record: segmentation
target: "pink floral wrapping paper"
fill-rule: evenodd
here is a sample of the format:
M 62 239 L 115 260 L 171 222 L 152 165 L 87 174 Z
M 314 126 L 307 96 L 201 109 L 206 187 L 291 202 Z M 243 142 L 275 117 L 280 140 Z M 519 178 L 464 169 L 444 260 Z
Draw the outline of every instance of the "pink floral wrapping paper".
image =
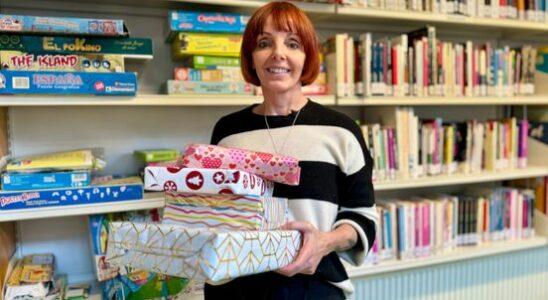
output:
M 155 166 L 149 166 L 145 168 L 144 177 L 145 190 L 152 191 L 172 191 L 207 194 L 229 194 L 259 196 L 263 196 L 268 197 L 272 196 L 274 186 L 273 182 L 264 179 L 254 174 L 247 172 L 238 170 L 216 169 L 190 168 Z
M 289 185 L 299 185 L 300 171 L 297 158 L 266 153 L 234 148 L 227 148 L 213 145 L 199 144 L 191 144 L 187 148 L 177 164 L 180 166 L 197 168 L 218 169 L 243 170 L 260 176 L 272 181 Z

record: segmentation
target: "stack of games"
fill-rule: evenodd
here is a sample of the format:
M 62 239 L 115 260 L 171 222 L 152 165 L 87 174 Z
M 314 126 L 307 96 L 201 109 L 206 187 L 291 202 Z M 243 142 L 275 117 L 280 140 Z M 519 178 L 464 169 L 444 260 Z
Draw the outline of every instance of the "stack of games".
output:
M 91 171 L 103 168 L 105 164 L 102 160 L 95 157 L 92 150 L 86 149 L 29 156 L 11 160 L 6 167 L 6 171 L 2 176 L 2 189 L 0 193 L 0 211 L 6 210 L 100 203 L 118 201 L 137 200 L 143 198 L 143 185 L 140 177 L 130 177 L 103 181 L 93 184 L 91 178 Z
M 167 84 L 168 94 L 252 94 L 254 90 L 252 85 L 245 83 L 241 74 L 239 57 L 243 31 L 247 23 L 248 16 L 238 14 L 172 11 L 169 14 L 169 32 L 167 41 L 171 43 L 173 60 L 182 64 L 174 70 L 174 80 L 169 80 Z
M 122 20 L 27 16 L 11 15 L 0 15 L 0 76 L 0 94 L 80 94 L 103 95 L 135 95 L 137 88 L 136 74 L 125 70 L 125 58 L 151 59 L 153 53 L 152 40 L 147 38 L 130 38 Z

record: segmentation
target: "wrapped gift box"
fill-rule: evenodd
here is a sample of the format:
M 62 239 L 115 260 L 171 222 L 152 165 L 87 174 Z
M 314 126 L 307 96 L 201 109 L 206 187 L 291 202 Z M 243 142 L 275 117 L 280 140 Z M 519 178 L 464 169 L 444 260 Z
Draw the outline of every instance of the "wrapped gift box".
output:
M 218 169 L 184 168 L 174 167 L 149 166 L 145 168 L 145 174 L 144 178 L 146 190 L 155 191 L 175 191 L 195 193 L 214 194 L 230 194 L 260 196 L 264 196 L 268 197 L 272 196 L 274 186 L 272 182 L 250 173 L 243 171 L 236 170 Z
M 217 195 L 195 194 L 166 192 L 166 206 L 163 216 L 163 223 L 168 224 L 173 224 L 196 228 L 196 227 L 222 229 L 227 230 L 273 230 L 278 228 L 287 222 L 288 211 L 287 198 L 251 196 L 229 195 Z
M 242 170 L 250 172 L 275 182 L 291 185 L 298 185 L 300 176 L 300 167 L 296 158 L 266 153 L 234 148 L 227 148 L 218 146 L 201 144 L 191 144 L 187 148 L 183 156 L 179 162 L 180 166 L 200 168 L 215 169 L 221 168 L 223 169 Z
M 301 234 L 297 231 L 238 231 L 226 232 L 203 229 L 186 228 L 181 226 L 134 223 L 126 222 L 113 222 L 111 226 L 107 251 L 107 258 L 110 262 L 125 266 L 149 270 L 155 272 L 212 283 L 218 283 L 225 280 L 247 275 L 276 270 L 289 264 L 295 258 L 301 243 Z

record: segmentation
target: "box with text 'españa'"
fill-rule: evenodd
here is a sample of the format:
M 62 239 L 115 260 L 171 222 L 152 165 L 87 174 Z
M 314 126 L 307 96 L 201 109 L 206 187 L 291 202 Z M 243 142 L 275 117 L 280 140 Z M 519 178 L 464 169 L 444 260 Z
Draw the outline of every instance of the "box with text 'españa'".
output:
M 83 72 L 27 71 L 10 71 L 2 70 L 0 73 L 0 94 L 62 94 L 99 95 L 132 96 L 136 94 L 137 88 L 137 78 L 135 73 L 105 73 Z

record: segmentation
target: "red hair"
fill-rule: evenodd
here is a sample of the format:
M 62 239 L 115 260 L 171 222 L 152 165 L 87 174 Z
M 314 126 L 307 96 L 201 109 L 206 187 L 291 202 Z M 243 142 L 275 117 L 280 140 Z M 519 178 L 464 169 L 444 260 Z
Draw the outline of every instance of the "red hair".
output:
M 285 2 L 271 2 L 261 7 L 252 15 L 247 24 L 243 37 L 240 54 L 241 62 L 241 69 L 244 79 L 248 82 L 257 86 L 261 86 L 260 81 L 253 67 L 253 60 L 252 55 L 257 45 L 257 37 L 262 33 L 268 18 L 270 17 L 273 25 L 276 30 L 296 33 L 300 38 L 305 54 L 305 60 L 302 73 L 300 78 L 302 86 L 310 84 L 316 79 L 320 68 L 318 39 L 316 35 L 315 30 L 310 20 L 303 11 L 291 3 Z

